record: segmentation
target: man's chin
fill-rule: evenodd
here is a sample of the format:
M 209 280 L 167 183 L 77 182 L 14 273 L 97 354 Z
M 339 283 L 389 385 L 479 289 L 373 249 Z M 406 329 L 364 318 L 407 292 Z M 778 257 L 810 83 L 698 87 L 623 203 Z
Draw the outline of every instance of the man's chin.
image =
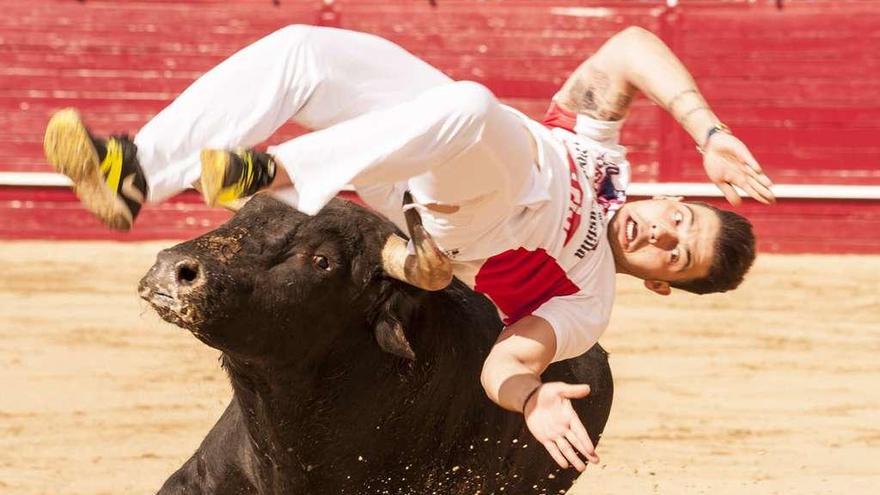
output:
M 620 228 L 618 224 L 619 220 L 623 217 L 616 215 L 609 224 L 606 230 L 606 237 L 613 254 L 616 268 L 618 272 L 622 272 L 621 268 L 626 265 L 623 247 L 620 241 Z

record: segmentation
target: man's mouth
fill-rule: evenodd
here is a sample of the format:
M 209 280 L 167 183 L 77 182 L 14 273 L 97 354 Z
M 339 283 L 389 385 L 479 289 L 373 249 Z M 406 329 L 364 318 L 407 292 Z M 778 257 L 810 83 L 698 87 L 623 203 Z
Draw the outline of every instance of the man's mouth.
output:
M 630 216 L 624 220 L 623 239 L 623 243 L 622 241 L 624 251 L 630 251 L 638 237 L 639 231 L 639 224 Z
M 637 235 L 638 231 L 638 226 L 636 222 L 632 218 L 628 218 L 626 222 L 626 239 L 628 244 L 634 241 Z

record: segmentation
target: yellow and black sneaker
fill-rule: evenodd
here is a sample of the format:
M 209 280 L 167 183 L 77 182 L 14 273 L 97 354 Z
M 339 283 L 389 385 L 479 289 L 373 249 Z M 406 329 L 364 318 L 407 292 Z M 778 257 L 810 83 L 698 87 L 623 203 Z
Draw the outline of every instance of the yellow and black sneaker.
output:
M 106 139 L 94 137 L 89 133 L 77 111 L 73 109 L 64 109 L 54 113 L 47 126 L 44 141 L 44 149 L 48 162 L 59 172 L 69 177 L 73 183 L 73 188 L 82 203 L 106 225 L 114 230 L 129 230 L 138 214 L 147 196 L 147 184 L 142 170 L 137 160 L 137 147 L 127 136 L 112 136 Z
M 252 195 L 270 185 L 275 177 L 276 165 L 274 158 L 269 154 L 249 149 L 240 148 L 233 151 L 205 149 L 201 153 L 201 175 L 200 179 L 201 191 L 205 201 L 210 206 L 222 206 L 234 209 L 238 200 Z

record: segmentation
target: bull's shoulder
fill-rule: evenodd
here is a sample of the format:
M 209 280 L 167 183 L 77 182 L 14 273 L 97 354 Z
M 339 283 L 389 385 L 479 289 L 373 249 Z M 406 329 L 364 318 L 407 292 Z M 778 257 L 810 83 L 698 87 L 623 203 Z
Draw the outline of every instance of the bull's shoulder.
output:
M 253 464 L 249 461 L 251 454 L 243 417 L 237 401 L 233 399 L 221 417 L 205 438 L 197 450 L 163 485 L 158 494 L 163 495 L 191 494 L 195 493 L 206 494 L 227 494 L 248 495 L 257 493 L 254 481 Z

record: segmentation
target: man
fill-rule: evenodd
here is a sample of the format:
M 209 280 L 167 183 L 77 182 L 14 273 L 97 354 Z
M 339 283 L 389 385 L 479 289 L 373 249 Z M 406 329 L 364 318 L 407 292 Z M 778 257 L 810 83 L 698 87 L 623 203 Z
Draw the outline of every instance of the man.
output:
M 403 226 L 402 199 L 408 190 L 429 234 L 452 261 L 455 275 L 494 302 L 507 325 L 486 361 L 481 379 L 488 396 L 502 407 L 523 413 L 530 430 L 562 467 L 586 468 L 578 452 L 592 463 L 599 459 L 569 400 L 588 395 L 588 386 L 540 382 L 540 375 L 551 362 L 577 356 L 593 345 L 608 323 L 613 298 L 615 270 L 643 278 L 648 289 L 666 295 L 673 286 L 701 294 L 735 289 L 754 259 L 754 239 L 749 222 L 735 214 L 670 198 L 623 204 L 629 172 L 624 149 L 616 141 L 633 97 L 639 90 L 673 114 L 702 150 L 707 174 L 733 204 L 740 202 L 734 184 L 765 204 L 774 201 L 770 182 L 745 146 L 713 114 L 685 68 L 659 39 L 640 28 L 628 28 L 610 39 L 572 74 L 554 100 L 543 125 L 498 102 L 486 88 L 472 82 L 455 82 L 392 43 L 367 34 L 295 25 L 258 40 L 205 74 L 140 131 L 133 142 L 125 137 L 98 138 L 90 135 L 74 110 L 58 111 L 46 132 L 46 154 L 54 167 L 72 178 L 81 201 L 112 228 L 130 229 L 145 198 L 158 202 L 198 181 L 208 204 L 229 205 L 264 188 L 306 213 L 314 214 L 349 182 L 368 204 Z M 262 152 L 243 148 L 262 141 L 289 119 L 316 131 Z

